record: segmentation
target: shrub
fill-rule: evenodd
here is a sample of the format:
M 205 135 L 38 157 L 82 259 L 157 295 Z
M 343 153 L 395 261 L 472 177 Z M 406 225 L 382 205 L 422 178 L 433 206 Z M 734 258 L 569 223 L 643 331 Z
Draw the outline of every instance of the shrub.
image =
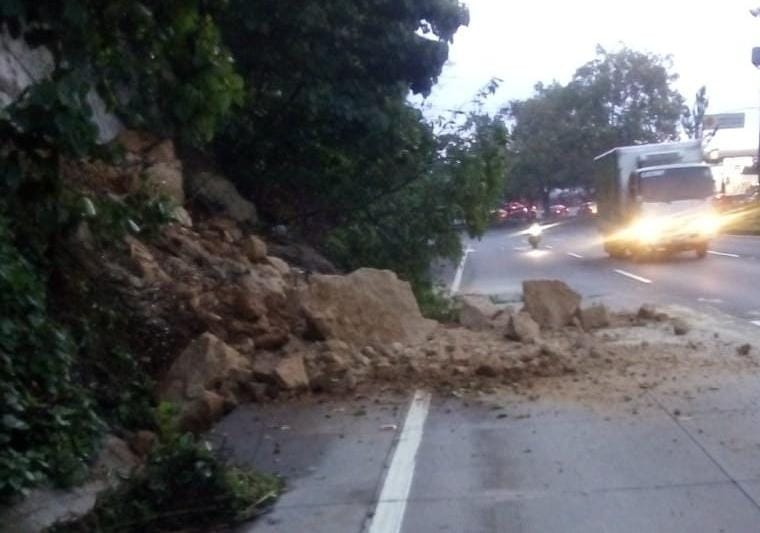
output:
M 75 378 L 74 371 L 75 346 L 67 331 L 50 319 L 47 313 L 45 283 L 33 265 L 24 259 L 13 244 L 6 223 L 0 219 L 0 501 L 23 493 L 43 480 L 63 485 L 73 482 L 86 472 L 86 462 L 97 442 L 102 426 L 89 396 Z

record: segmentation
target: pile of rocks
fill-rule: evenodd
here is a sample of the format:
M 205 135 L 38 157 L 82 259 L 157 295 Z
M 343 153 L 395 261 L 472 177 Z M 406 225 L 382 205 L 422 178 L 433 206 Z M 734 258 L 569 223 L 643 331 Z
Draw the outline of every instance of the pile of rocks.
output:
M 307 392 L 344 393 L 379 382 L 396 386 L 481 387 L 494 383 L 516 384 L 532 377 L 572 372 L 583 366 L 609 360 L 593 331 L 623 321 L 655 321 L 657 316 L 624 317 L 611 315 L 602 305 L 583 307 L 580 296 L 560 281 L 543 280 L 524 282 L 524 307 L 518 310 L 496 305 L 484 296 L 468 296 L 461 299 L 461 325 L 441 325 L 422 316 L 409 284 L 388 271 L 362 269 L 347 275 L 317 274 L 293 267 L 271 251 L 306 259 L 323 273 L 335 270 L 313 250 L 294 250 L 277 243 L 273 248 L 259 236 L 249 233 L 256 216 L 254 206 L 239 196 L 233 185 L 220 176 L 195 173 L 186 180 L 171 143 L 126 131 L 119 138 L 126 154 L 122 166 L 71 173 L 81 189 L 108 194 L 126 194 L 139 185 L 172 198 L 180 206 L 185 200 L 185 188 L 190 189 L 192 215 L 178 207 L 176 222 L 166 226 L 157 238 L 143 239 L 138 234 L 126 238 L 126 254 L 86 250 L 79 257 L 92 278 L 103 280 L 119 292 L 131 322 L 135 350 L 152 362 L 160 379 L 159 398 L 179 404 L 185 427 L 200 432 L 242 401 L 264 401 Z M 684 324 L 675 324 L 677 332 L 688 331 Z

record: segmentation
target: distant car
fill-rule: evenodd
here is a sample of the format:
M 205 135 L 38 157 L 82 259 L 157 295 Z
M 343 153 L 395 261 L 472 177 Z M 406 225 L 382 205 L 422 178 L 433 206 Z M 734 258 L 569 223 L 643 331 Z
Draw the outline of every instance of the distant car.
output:
M 508 202 L 504 207 L 507 213 L 507 217 L 508 221 L 519 222 L 526 222 L 529 218 L 529 211 L 527 207 L 523 204 L 519 202 Z
M 597 206 L 596 202 L 583 202 L 579 207 L 578 212 L 578 216 L 583 217 L 591 217 L 596 216 L 597 212 Z
M 554 204 L 549 207 L 548 214 L 550 218 L 562 218 L 567 217 L 571 214 L 569 210 L 564 204 Z

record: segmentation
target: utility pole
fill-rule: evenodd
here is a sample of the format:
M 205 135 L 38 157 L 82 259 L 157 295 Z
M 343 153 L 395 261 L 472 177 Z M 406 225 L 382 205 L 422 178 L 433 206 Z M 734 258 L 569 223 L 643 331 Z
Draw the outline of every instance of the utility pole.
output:
M 756 68 L 760 68 L 760 47 L 754 47 L 752 50 L 752 63 Z M 758 187 L 760 187 L 760 130 L 759 128 L 758 139 L 758 151 L 756 157 L 756 164 L 755 166 L 758 172 Z M 758 16 L 760 12 L 752 11 L 753 16 Z M 759 117 L 760 115 L 760 103 L 758 109 Z M 760 118 L 758 122 L 760 129 Z
M 760 47 L 754 47 L 752 50 L 752 63 L 756 68 L 760 68 Z M 758 174 L 758 187 L 760 187 L 760 131 L 759 129 L 758 138 L 758 150 L 756 162 L 756 167 Z M 750 14 L 756 18 L 760 18 L 760 7 L 756 7 L 758 8 L 750 9 Z M 760 117 L 760 106 L 758 107 L 758 112 Z M 760 118 L 757 120 L 760 128 Z

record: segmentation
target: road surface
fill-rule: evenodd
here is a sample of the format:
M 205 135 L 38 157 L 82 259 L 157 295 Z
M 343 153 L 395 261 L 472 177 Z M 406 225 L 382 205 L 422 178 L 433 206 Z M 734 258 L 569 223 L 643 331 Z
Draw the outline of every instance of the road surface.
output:
M 705 532 L 752 533 L 760 532 L 760 380 L 757 375 L 712 375 L 706 373 L 686 382 L 680 381 L 652 390 L 641 390 L 632 382 L 630 397 L 602 396 L 594 403 L 570 401 L 562 394 L 527 397 L 502 393 L 468 400 L 419 392 L 349 400 L 238 408 L 214 430 L 215 437 L 236 460 L 287 476 L 289 489 L 269 515 L 241 528 L 240 532 L 395 533 L 643 533 Z M 565 280 L 585 296 L 621 307 L 648 302 L 674 303 L 713 314 L 755 343 L 760 337 L 760 292 L 760 238 L 720 237 L 703 261 L 685 255 L 670 262 L 638 263 L 606 259 L 590 225 L 570 224 L 549 231 L 542 249 L 532 252 L 509 228 L 491 231 L 482 240 L 467 243 L 470 250 L 456 278 L 459 291 L 493 294 L 506 301 L 516 299 L 524 278 L 556 278 Z
M 502 228 L 489 231 L 482 240 L 467 241 L 468 254 L 462 270 L 458 292 L 502 295 L 506 300 L 519 298 L 521 280 L 532 278 L 562 279 L 587 298 L 597 298 L 618 307 L 634 306 L 646 302 L 684 305 L 701 310 L 718 310 L 749 321 L 760 320 L 760 238 L 744 236 L 722 236 L 712 242 L 708 256 L 700 260 L 692 253 L 684 253 L 668 259 L 640 261 L 609 259 L 604 252 L 595 227 L 590 223 L 572 221 L 546 231 L 540 250 L 531 250 L 517 228 Z

